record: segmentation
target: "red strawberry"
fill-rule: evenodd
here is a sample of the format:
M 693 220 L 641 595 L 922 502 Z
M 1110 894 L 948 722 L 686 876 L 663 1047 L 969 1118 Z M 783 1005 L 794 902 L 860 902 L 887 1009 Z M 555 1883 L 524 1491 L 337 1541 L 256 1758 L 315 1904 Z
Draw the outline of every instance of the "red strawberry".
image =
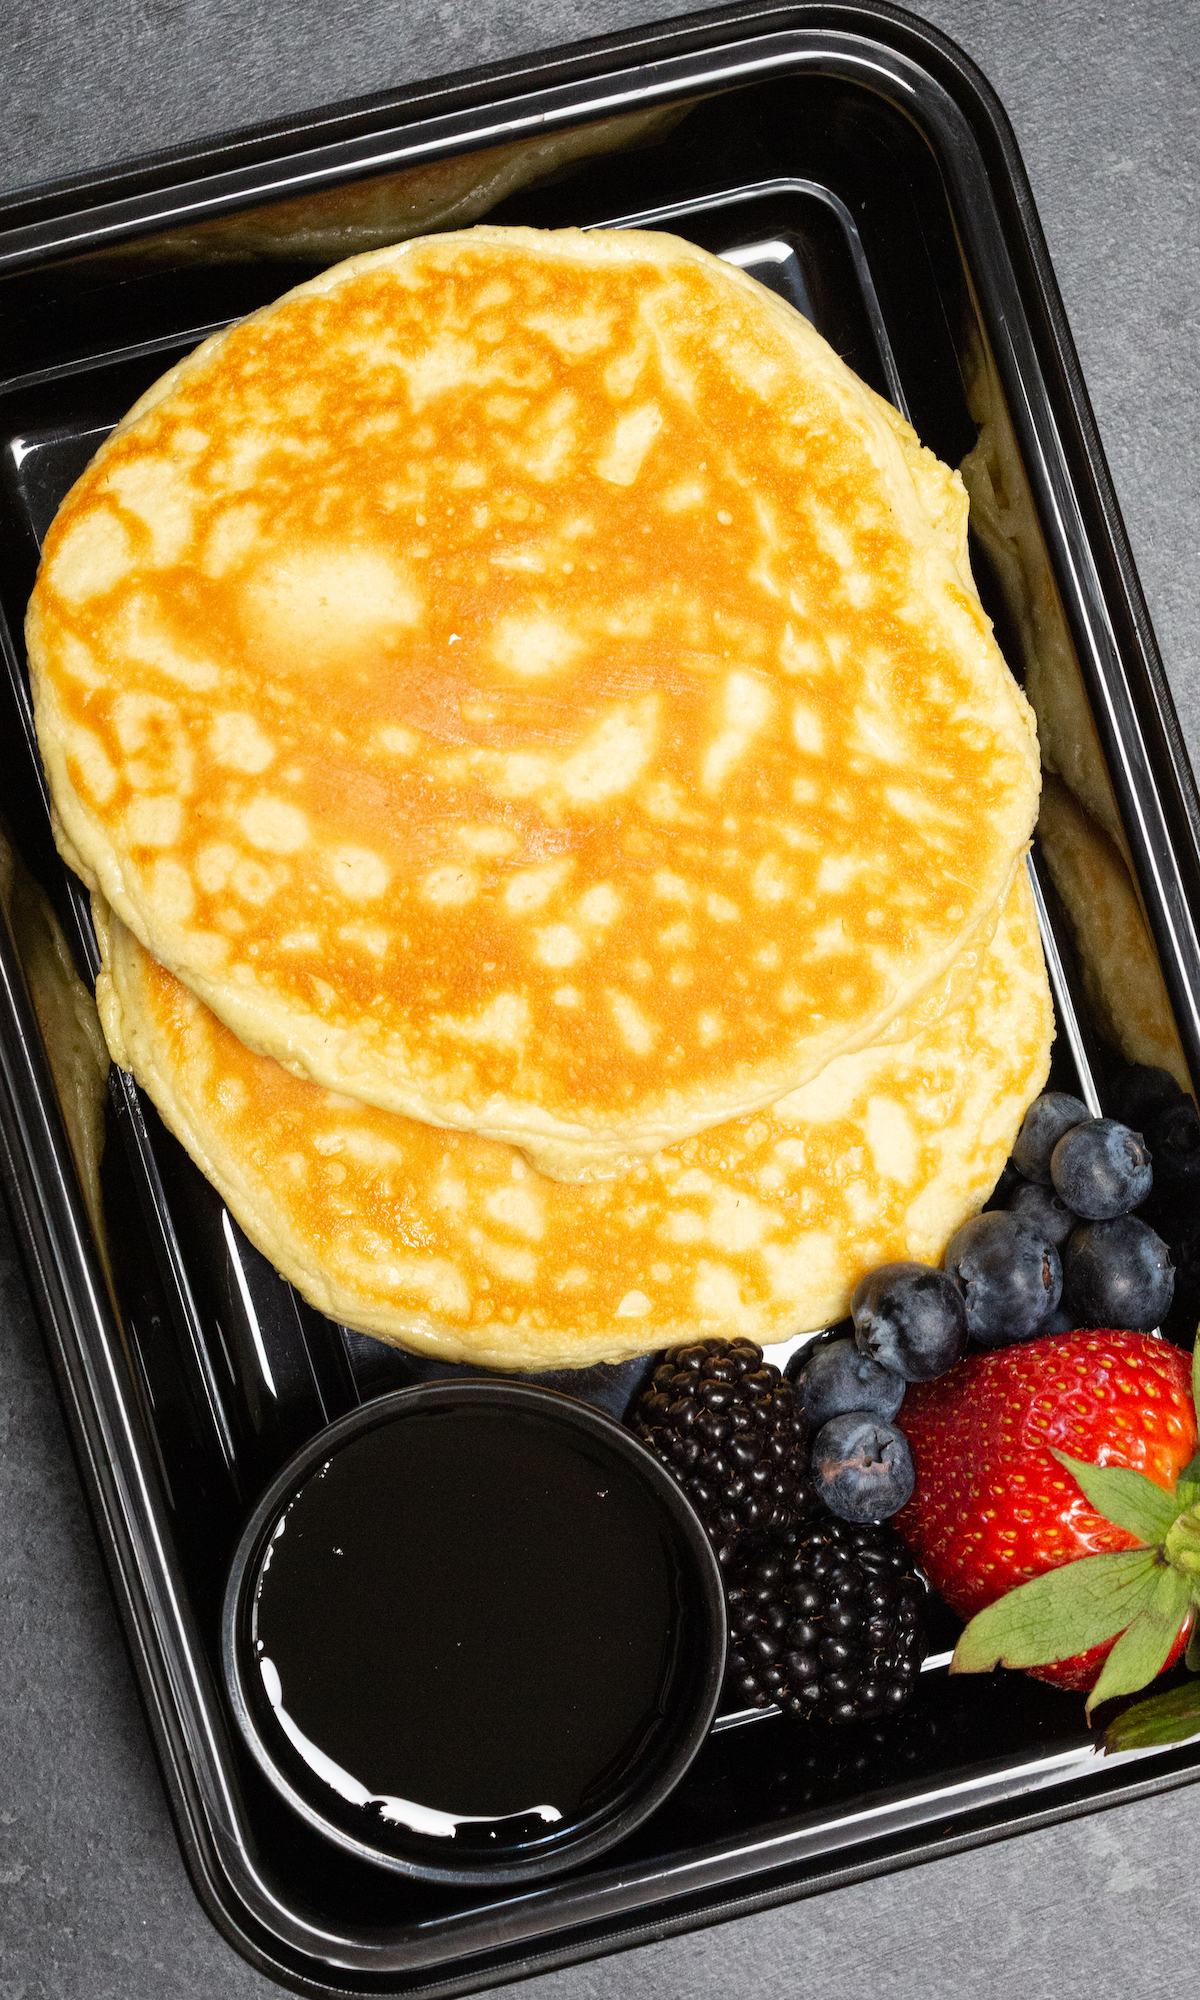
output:
M 1200 1557 L 1200 1524 L 1192 1512 L 1200 1492 L 1191 1360 L 1174 1348 L 1142 1334 L 1098 1329 L 1050 1336 L 971 1356 L 934 1381 L 909 1385 L 901 1419 L 917 1467 L 914 1494 L 892 1523 L 913 1550 L 934 1587 L 971 1624 L 954 1658 L 957 1670 L 980 1670 L 1001 1658 L 1061 1687 L 1088 1689 L 1105 1680 L 1095 1699 L 1135 1690 L 1178 1657 L 1187 1636 Z M 1095 1560 L 1064 1581 L 1064 1571 L 1088 1556 Z M 1051 1572 L 1056 1581 L 1029 1589 L 1029 1581 Z M 1120 1638 L 1122 1655 L 1103 1667 Z

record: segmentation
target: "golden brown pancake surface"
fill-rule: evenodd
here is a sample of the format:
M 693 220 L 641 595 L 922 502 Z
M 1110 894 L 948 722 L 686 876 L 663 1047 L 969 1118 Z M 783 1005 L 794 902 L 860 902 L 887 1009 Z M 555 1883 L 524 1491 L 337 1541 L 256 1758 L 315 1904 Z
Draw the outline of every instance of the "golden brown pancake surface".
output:
M 551 1172 L 606 1170 L 791 1090 L 913 1003 L 1002 899 L 1036 810 L 1036 747 L 969 580 L 914 486 L 915 443 L 800 319 L 741 274 L 670 238 L 480 229 L 354 259 L 212 342 L 149 392 L 70 494 L 49 535 L 28 628 L 40 734 L 66 851 L 137 935 L 248 1043 L 329 1086 L 395 1111 L 512 1140 Z
M 838 1320 L 864 1272 L 895 1257 L 938 1262 L 951 1234 L 989 1196 L 1029 1103 L 1045 1081 L 1054 1022 L 1028 880 L 1021 870 L 991 941 L 970 955 L 959 1003 L 905 1041 L 846 1054 L 768 1112 L 709 1130 L 643 1162 L 621 1179 L 570 1187 L 538 1174 L 513 1147 L 407 1120 L 316 1087 L 247 1050 L 107 913 L 97 912 L 106 965 L 97 994 L 114 1058 L 132 1069 L 254 1242 L 325 1313 L 406 1347 L 495 1367 L 533 1370 L 611 1360 L 681 1340 L 739 1333 L 767 1343 Z

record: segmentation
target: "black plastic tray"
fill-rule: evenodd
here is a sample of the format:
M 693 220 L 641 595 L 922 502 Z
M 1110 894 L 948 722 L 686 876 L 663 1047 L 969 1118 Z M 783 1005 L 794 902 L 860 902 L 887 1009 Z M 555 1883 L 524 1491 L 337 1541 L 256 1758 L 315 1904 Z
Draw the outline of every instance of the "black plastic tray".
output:
M 964 381 L 986 345 L 993 355 L 1191 1070 L 1200 1076 L 1200 851 L 1195 790 L 1023 172 L 1003 111 L 962 53 L 926 25 L 885 6 L 735 8 L 473 76 L 22 197 L 0 213 L 0 321 L 10 366 L 0 389 L 0 637 L 6 668 L 2 799 L 24 857 L 52 896 L 85 972 L 96 962 L 83 895 L 55 856 L 30 722 L 20 632 L 40 536 L 67 487 L 134 396 L 211 327 L 268 300 L 312 267 L 260 260 L 211 267 L 96 257 L 95 252 L 248 206 L 658 103 L 691 105 L 665 139 L 580 164 L 553 185 L 512 197 L 488 219 L 538 224 L 631 222 L 672 228 L 740 262 L 803 308 L 865 378 L 908 411 L 925 441 L 953 465 L 976 441 Z M 320 1318 L 291 1292 L 247 1242 L 128 1078 L 114 1072 L 103 1184 L 115 1290 L 106 1286 L 18 956 L 0 934 L 0 1135 L 9 1194 L 176 1821 L 196 1890 L 222 1931 L 258 1966 L 309 1993 L 459 1993 L 637 1943 L 1200 1777 L 1200 1744 L 1101 1760 L 1078 1701 L 1018 1676 L 950 1682 L 936 1653 L 909 1716 L 881 1732 L 805 1733 L 779 1718 L 724 1715 L 681 1789 L 621 1850 L 549 1887 L 480 1900 L 397 1880 L 330 1851 L 271 1796 L 232 1733 L 216 1670 L 220 1584 L 244 1514 L 290 1450 L 356 1402 L 430 1371 Z M 1114 1069 L 1084 1005 L 1062 912 L 1038 882 L 1060 1023 L 1054 1081 L 1103 1103 Z M 636 1370 L 593 1370 L 569 1386 L 619 1412 Z M 975 551 L 985 601 L 1020 658 L 1008 609 L 982 550 Z

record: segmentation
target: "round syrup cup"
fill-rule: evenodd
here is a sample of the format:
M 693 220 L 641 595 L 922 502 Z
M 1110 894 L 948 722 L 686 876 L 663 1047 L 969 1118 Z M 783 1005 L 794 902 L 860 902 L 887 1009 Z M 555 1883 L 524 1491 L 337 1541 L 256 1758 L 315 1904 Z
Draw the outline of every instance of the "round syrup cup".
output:
M 520 1382 L 471 1379 L 425 1383 L 364 1404 L 317 1435 L 280 1471 L 247 1520 L 229 1571 L 222 1620 L 222 1665 L 234 1714 L 248 1747 L 273 1788 L 309 1826 L 355 1856 L 401 1874 L 459 1887 L 527 1883 L 591 1861 L 625 1838 L 665 1800 L 686 1772 L 710 1729 L 722 1686 L 727 1641 L 721 1572 L 697 1514 L 660 1462 L 620 1424 L 574 1398 Z

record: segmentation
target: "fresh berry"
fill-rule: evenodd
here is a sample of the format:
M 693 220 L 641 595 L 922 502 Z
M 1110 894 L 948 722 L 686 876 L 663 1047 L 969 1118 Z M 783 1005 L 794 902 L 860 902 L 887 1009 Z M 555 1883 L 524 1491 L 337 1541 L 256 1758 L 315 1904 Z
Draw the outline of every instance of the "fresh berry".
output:
M 1039 1330 L 1038 1337 L 1075 1331 L 1079 1326 L 1078 1318 L 1061 1304 L 1052 1312 Z
M 1011 1160 L 1004 1167 L 991 1194 L 983 1205 L 984 1212 L 1008 1208 L 1013 1194 L 1016 1189 L 1028 1184 L 1012 1165 Z
M 1110 1099 L 1113 1114 L 1133 1129 L 1148 1134 L 1149 1123 L 1160 1111 L 1183 1098 L 1184 1094 L 1174 1077 L 1161 1068 L 1147 1065 L 1131 1065 L 1115 1078 L 1107 1095 Z
M 1141 1135 L 1112 1119 L 1100 1118 L 1072 1128 L 1055 1146 L 1051 1160 L 1053 1186 L 1065 1205 L 1084 1220 L 1104 1220 L 1128 1213 L 1146 1199 L 1154 1182 L 1151 1158 Z
M 841 1340 L 854 1340 L 854 1327 L 852 1319 L 847 1317 L 816 1335 L 801 1348 L 796 1349 L 789 1357 L 784 1368 L 784 1378 L 798 1385 L 801 1376 L 816 1353 Z
M 1113 1566 L 1149 1596 L 1161 1588 L 1172 1606 L 1158 1655 L 1141 1679 L 1120 1687 L 1121 1662 L 1116 1655 L 1098 1696 L 1135 1691 L 1179 1653 L 1190 1617 L 1187 1575 L 1199 1569 L 1200 1522 L 1189 1511 L 1200 1495 L 1200 1483 L 1180 1478 L 1197 1450 L 1190 1359 L 1160 1340 L 1124 1331 L 1101 1330 L 1052 1336 L 964 1360 L 939 1381 L 909 1390 L 905 1416 L 916 1468 L 915 1494 L 894 1522 L 936 1590 L 961 1616 L 972 1620 L 955 1660 L 961 1671 L 1000 1658 L 1066 1688 L 1093 1688 L 1116 1639 L 1133 1617 L 1128 1596 L 1110 1613 L 1105 1596 Z M 1002 1629 L 996 1652 L 979 1639 L 1030 1601 L 1006 1595 L 1053 1571 L 1055 1583 L 1037 1582 L 1034 1603 L 1083 1585 L 1100 1593 L 1091 1627 L 1068 1624 L 1035 1634 Z M 1061 1580 L 1078 1559 L 1101 1556 L 1104 1567 Z
M 909 1699 L 921 1669 L 925 1592 L 902 1542 L 884 1526 L 846 1523 L 826 1515 L 773 1542 L 767 1550 L 734 1572 L 727 1589 L 730 1642 L 726 1686 L 730 1698 L 742 1706 L 776 1704 L 798 1719 L 846 1724 L 897 1713 Z
M 1050 1160 L 1055 1146 L 1068 1130 L 1090 1117 L 1087 1106 L 1079 1099 L 1062 1092 L 1047 1092 L 1035 1100 L 1027 1111 L 1011 1155 L 1011 1164 L 1028 1180 L 1048 1185 L 1051 1179 Z
M 746 1339 L 692 1344 L 669 1349 L 628 1416 L 632 1428 L 664 1461 L 700 1515 L 722 1563 L 728 1563 L 744 1538 L 782 1529 L 797 1520 L 810 1504 L 808 1428 L 797 1392 L 774 1365 L 764 1363 L 761 1348 Z
M 965 1347 L 967 1327 L 963 1301 L 957 1286 L 945 1273 L 917 1262 L 891 1262 L 876 1268 L 859 1281 L 851 1301 L 857 1346 L 881 1367 L 909 1381 L 933 1379 L 953 1364 Z
M 811 1351 L 796 1378 L 809 1425 L 815 1432 L 831 1418 L 851 1411 L 869 1413 L 888 1421 L 896 1416 L 905 1395 L 905 1379 L 878 1365 L 869 1354 L 860 1351 L 854 1339 L 842 1339 Z
M 1008 1211 L 1019 1216 L 1042 1234 L 1055 1247 L 1059 1250 L 1080 1219 L 1069 1209 L 1052 1187 L 1032 1182 L 1021 1182 L 1012 1192 L 1006 1204 Z
M 1157 1233 L 1166 1240 L 1173 1268 L 1174 1291 L 1170 1309 L 1159 1323 L 1159 1331 L 1181 1348 L 1191 1349 L 1200 1317 L 1200 1212 L 1194 1211 L 1188 1220 L 1169 1230 L 1167 1223 L 1150 1208 L 1139 1219 L 1150 1220 Z
M 1159 1326 L 1170 1308 L 1174 1290 L 1174 1272 L 1168 1247 L 1146 1222 L 1130 1214 L 1085 1224 L 1073 1232 L 1063 1253 L 1063 1295 L 1079 1326 L 1090 1327 L 1118 1324 L 1130 1330 L 1148 1332 Z
M 1192 1099 L 1181 1096 L 1145 1123 L 1145 1139 L 1153 1164 L 1155 1194 L 1168 1202 L 1193 1201 L 1200 1191 L 1200 1119 Z
M 855 1411 L 836 1416 L 824 1424 L 813 1440 L 811 1458 L 813 1489 L 819 1501 L 842 1520 L 857 1523 L 882 1521 L 897 1512 L 912 1492 L 913 1466 L 907 1438 L 896 1427 L 867 1412 Z
M 1034 1336 L 1057 1305 L 1062 1291 L 1062 1270 L 1058 1251 L 1045 1235 L 1021 1217 L 1008 1211 L 991 1211 L 970 1219 L 952 1238 L 946 1252 L 946 1268 L 963 1290 L 968 1333 L 984 1346 L 997 1347 Z

